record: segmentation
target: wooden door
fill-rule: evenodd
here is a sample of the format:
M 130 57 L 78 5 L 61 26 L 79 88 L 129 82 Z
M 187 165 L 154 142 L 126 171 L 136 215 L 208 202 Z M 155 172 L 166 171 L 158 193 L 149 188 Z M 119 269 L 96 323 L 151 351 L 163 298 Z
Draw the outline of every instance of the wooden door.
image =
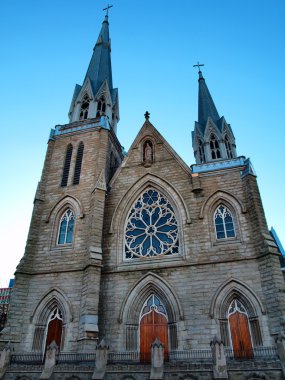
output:
M 51 320 L 48 325 L 48 329 L 46 343 L 46 348 L 53 342 L 51 341 L 55 341 L 55 342 L 60 349 L 61 344 L 62 328 L 62 320 L 56 318 L 52 320 Z
M 168 325 L 166 317 L 158 313 L 153 309 L 149 314 L 147 314 L 141 319 L 140 326 L 140 356 L 142 362 L 151 362 L 151 345 L 157 337 L 164 346 L 164 357 L 166 361 L 168 358 Z
M 253 358 L 253 352 L 249 327 L 248 319 L 246 315 L 237 311 L 229 317 L 230 328 L 233 348 L 235 358 Z

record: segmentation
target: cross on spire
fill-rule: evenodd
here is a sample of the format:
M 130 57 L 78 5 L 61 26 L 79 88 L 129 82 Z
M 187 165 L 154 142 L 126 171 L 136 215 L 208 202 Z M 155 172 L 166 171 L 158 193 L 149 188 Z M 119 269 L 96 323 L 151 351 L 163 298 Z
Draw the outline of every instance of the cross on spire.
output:
M 109 9 L 113 7 L 113 5 L 111 5 L 107 4 L 107 7 L 102 10 L 105 11 L 106 11 L 106 15 L 108 18 L 108 15 Z
M 199 73 L 201 71 L 200 68 L 200 67 L 204 66 L 204 64 L 200 64 L 199 61 L 198 61 L 196 65 L 193 65 L 193 67 L 198 67 Z

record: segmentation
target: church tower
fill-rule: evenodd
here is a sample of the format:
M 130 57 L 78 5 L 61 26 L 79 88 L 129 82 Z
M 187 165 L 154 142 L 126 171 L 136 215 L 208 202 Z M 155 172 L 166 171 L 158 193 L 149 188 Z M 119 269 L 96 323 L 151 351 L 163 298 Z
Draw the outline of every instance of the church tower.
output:
M 88 350 L 94 343 L 98 336 L 98 309 L 102 253 L 102 233 L 106 186 L 123 157 L 122 148 L 116 136 L 116 132 L 119 115 L 118 89 L 113 88 L 108 16 L 105 16 L 83 84 L 76 85 L 69 113 L 70 123 L 58 126 L 51 130 L 42 176 L 35 195 L 34 208 L 24 256 L 17 268 L 13 298 L 11 304 L 9 325 L 1 336 L 15 344 L 17 351 L 36 352 L 42 351 L 54 340 L 61 349 L 67 351 Z
M 199 70 L 199 78 L 198 80 L 199 84 L 198 107 L 198 122 L 195 123 L 194 131 L 192 134 L 192 141 L 196 163 L 202 163 L 213 162 L 219 160 L 231 159 L 237 157 L 236 151 L 235 138 L 230 125 L 226 121 L 224 117 L 220 117 L 217 110 L 204 78 L 200 69 Z

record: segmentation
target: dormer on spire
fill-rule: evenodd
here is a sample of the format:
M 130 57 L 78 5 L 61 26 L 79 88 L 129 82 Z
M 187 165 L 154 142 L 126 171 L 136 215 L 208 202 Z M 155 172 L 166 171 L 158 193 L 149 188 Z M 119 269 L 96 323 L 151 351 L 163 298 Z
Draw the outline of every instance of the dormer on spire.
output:
M 211 161 L 231 159 L 237 157 L 236 150 L 235 139 L 230 124 L 227 123 L 224 117 L 220 117 L 204 78 L 200 68 L 201 64 L 195 65 L 199 67 L 198 76 L 199 89 L 198 92 L 198 122 L 195 122 L 194 130 L 192 133 L 192 143 L 197 164 L 211 162 Z
M 96 43 L 94 47 L 93 52 L 82 86 L 76 85 L 69 113 L 69 118 L 71 122 L 93 118 L 99 118 L 102 116 L 107 116 L 110 124 L 115 132 L 119 118 L 119 112 L 118 89 L 113 87 L 112 77 L 111 56 L 111 41 L 109 37 L 109 26 L 108 15 L 106 14 Z M 88 103 L 87 105 L 86 99 L 88 99 Z

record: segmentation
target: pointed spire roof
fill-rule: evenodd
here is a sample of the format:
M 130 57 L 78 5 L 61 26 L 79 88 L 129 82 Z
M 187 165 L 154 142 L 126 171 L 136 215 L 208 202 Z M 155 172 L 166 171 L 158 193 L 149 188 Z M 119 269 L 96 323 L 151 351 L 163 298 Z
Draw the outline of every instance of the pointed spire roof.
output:
M 206 83 L 201 71 L 200 69 L 198 73 L 199 75 L 199 80 L 198 78 L 199 85 L 198 106 L 198 123 L 204 126 L 206 124 L 208 117 L 211 117 L 214 122 L 216 123 L 220 118 L 220 117 L 217 110 Z
M 105 80 L 107 80 L 109 87 L 111 93 L 113 89 L 112 79 L 111 58 L 111 45 L 109 35 L 109 27 L 108 16 L 106 15 L 101 28 L 97 41 L 93 50 L 93 54 L 85 77 L 84 82 L 88 77 L 91 82 L 93 92 L 95 95 Z

